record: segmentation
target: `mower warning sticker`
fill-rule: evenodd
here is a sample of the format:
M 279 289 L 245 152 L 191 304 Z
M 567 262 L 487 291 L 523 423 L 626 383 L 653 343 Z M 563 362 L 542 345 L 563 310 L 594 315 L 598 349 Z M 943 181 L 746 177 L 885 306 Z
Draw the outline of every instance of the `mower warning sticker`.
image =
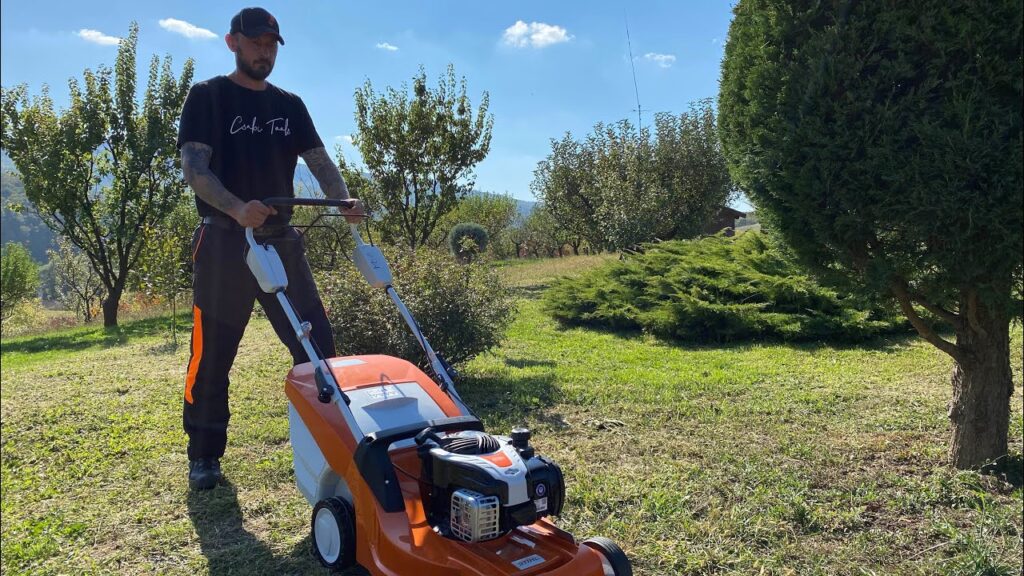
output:
M 520 570 L 524 570 L 531 567 L 537 566 L 545 562 L 545 558 L 535 554 L 512 562 L 514 566 Z
M 371 389 L 366 394 L 373 400 L 378 401 L 403 396 L 403 395 L 397 387 L 393 385 L 386 385 Z
M 548 507 L 548 497 L 540 498 L 534 500 L 535 507 L 537 512 L 543 512 L 547 511 Z

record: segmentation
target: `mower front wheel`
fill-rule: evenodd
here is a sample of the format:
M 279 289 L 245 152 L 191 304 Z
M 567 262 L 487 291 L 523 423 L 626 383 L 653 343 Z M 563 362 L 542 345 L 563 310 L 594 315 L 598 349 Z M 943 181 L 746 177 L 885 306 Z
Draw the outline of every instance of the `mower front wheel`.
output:
M 604 576 L 632 576 L 633 573 L 631 563 L 622 549 L 613 541 L 604 537 L 595 537 L 584 541 L 581 543 L 601 553 L 604 566 Z
M 336 497 L 320 500 L 312 511 L 311 531 L 312 551 L 315 557 L 325 566 L 334 570 L 342 570 L 354 566 L 356 562 L 355 516 L 352 507 L 346 500 Z

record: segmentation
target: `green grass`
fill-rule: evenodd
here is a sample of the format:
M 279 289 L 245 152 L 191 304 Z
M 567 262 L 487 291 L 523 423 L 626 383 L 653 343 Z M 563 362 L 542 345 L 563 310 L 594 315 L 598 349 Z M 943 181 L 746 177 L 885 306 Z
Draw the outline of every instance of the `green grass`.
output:
M 561 328 L 544 314 L 531 295 L 552 278 L 597 263 L 600 257 L 510 266 L 503 271 L 524 290 L 517 317 L 503 346 L 466 365 L 460 391 L 494 432 L 524 423 L 532 427 L 537 450 L 561 463 L 570 492 L 561 524 L 581 538 L 603 534 L 620 542 L 633 559 L 637 575 L 716 574 L 1020 574 L 1022 550 L 1021 434 L 1021 330 L 1015 327 L 1012 347 L 1015 384 L 1011 438 L 1017 484 L 945 467 L 950 360 L 926 344 L 909 337 L 883 339 L 857 346 L 758 344 L 675 346 L 643 336 Z M 203 494 L 188 493 L 180 408 L 187 345 L 169 348 L 165 320 L 131 323 L 115 334 L 90 328 L 9 340 L 2 345 L 2 568 L 4 574 L 321 574 L 308 553 L 309 507 L 293 485 L 282 379 L 291 362 L 266 321 L 255 318 L 243 341 L 232 377 L 232 424 L 224 465 L 229 484 Z
M 506 260 L 498 263 L 505 279 L 510 286 L 529 292 L 535 292 L 546 287 L 557 278 L 574 275 L 593 268 L 605 262 L 618 259 L 618 253 L 603 253 L 601 254 L 556 258 L 534 259 L 529 258 Z

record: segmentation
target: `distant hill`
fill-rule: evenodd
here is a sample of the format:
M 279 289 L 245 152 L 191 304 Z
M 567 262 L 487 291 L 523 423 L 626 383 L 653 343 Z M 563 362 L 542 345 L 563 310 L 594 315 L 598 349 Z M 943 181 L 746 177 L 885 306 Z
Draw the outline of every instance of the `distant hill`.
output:
M 31 209 L 31 204 L 25 194 L 23 184 L 16 173 L 12 162 L 5 155 L 0 163 L 0 211 L 0 245 L 10 242 L 19 243 L 26 247 L 37 262 L 44 263 L 48 260 L 46 251 L 56 247 L 56 236 Z M 12 209 L 20 206 L 19 210 Z
M 538 202 L 531 201 L 527 201 L 516 199 L 517 210 L 521 216 L 526 217 L 530 215 L 536 206 Z

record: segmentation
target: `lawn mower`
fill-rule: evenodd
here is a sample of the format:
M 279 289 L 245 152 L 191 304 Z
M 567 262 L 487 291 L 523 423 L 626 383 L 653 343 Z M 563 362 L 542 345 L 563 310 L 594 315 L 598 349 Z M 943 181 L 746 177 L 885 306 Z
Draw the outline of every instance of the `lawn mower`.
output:
M 339 571 L 360 565 L 373 576 L 496 576 L 501 575 L 630 576 L 633 568 L 620 547 L 605 537 L 578 542 L 550 519 L 560 514 L 565 501 L 564 477 L 558 465 L 533 450 L 528 428 L 513 428 L 508 436 L 488 434 L 457 392 L 450 367 L 432 348 L 392 285 L 392 274 L 379 248 L 362 240 L 357 224 L 349 226 L 354 240 L 353 261 L 368 284 L 387 293 L 425 353 L 425 360 L 435 379 L 408 361 L 380 354 L 322 358 L 310 339 L 310 326 L 298 317 L 286 294 L 288 279 L 274 246 L 259 243 L 247 227 L 247 263 L 263 291 L 276 295 L 310 361 L 294 366 L 285 380 L 295 477 L 299 489 L 312 506 L 311 551 L 324 566 Z M 272 198 L 264 202 L 272 206 L 317 206 L 352 208 L 351 200 Z

